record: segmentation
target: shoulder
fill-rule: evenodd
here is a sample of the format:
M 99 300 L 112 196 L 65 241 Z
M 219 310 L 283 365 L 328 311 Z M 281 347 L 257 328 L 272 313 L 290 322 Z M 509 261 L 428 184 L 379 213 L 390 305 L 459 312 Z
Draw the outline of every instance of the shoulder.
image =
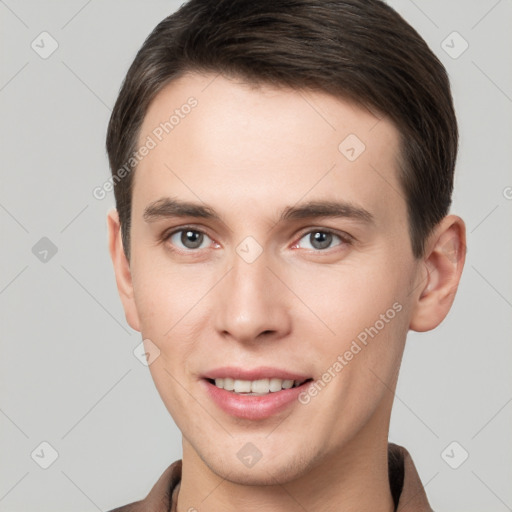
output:
M 403 511 L 426 512 L 432 512 L 423 486 L 418 473 L 411 456 L 407 450 L 403 447 L 389 442 L 388 447 L 388 462 L 390 486 L 397 510 Z
M 111 510 L 110 512 L 146 512 L 150 510 L 153 512 L 169 512 L 172 499 L 172 492 L 181 480 L 181 475 L 182 461 L 178 460 L 173 463 L 166 469 L 152 488 L 148 495 L 142 500 L 131 503 Z

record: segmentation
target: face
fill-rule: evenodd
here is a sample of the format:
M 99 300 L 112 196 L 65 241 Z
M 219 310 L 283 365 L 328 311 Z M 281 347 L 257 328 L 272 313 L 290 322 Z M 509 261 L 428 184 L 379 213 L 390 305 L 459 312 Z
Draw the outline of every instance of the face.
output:
M 151 148 L 137 166 L 133 190 L 130 264 L 125 273 L 124 305 L 129 323 L 140 332 L 153 359 L 149 369 L 163 401 L 182 432 L 185 452 L 199 459 L 216 474 L 242 483 L 288 482 L 355 446 L 363 446 L 386 437 L 393 389 L 425 266 L 412 255 L 405 202 L 397 176 L 398 132 L 390 121 L 325 93 L 255 86 L 221 76 L 189 74 L 170 84 L 154 99 L 144 120 L 139 141 Z

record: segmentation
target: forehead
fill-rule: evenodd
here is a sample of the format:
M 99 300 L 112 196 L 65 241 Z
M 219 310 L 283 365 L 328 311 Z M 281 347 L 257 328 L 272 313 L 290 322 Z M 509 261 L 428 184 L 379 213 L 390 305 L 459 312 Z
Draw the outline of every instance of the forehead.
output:
M 240 207 L 246 199 L 264 206 L 276 202 L 295 202 L 305 196 L 311 200 L 327 196 L 331 199 L 347 199 L 370 203 L 372 208 L 378 210 L 398 209 L 405 214 L 405 202 L 398 179 L 399 132 L 387 118 L 378 118 L 371 111 L 325 93 L 314 91 L 300 91 L 288 88 L 252 84 L 218 75 L 190 73 L 169 84 L 155 97 L 144 118 L 139 137 L 139 146 L 151 146 L 138 165 L 134 185 L 134 202 L 154 200 L 166 195 L 179 195 L 188 200 L 207 199 L 221 207 Z

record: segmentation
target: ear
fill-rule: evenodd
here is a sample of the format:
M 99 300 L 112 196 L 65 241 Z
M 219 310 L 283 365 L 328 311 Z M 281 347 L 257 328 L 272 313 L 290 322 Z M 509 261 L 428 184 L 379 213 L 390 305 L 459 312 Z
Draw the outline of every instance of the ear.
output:
M 461 218 L 454 215 L 447 215 L 438 225 L 428 240 L 426 247 L 426 251 L 421 263 L 423 270 L 410 325 L 410 329 L 421 332 L 433 329 L 441 323 L 448 313 L 452 305 L 459 283 L 465 260 L 466 248 L 466 234 L 465 225 Z
M 135 330 L 140 331 L 140 323 L 134 298 L 131 270 L 123 248 L 121 233 L 121 228 L 117 210 L 114 209 L 108 212 L 107 219 L 109 246 L 109 250 L 113 264 L 118 291 L 122 302 L 128 324 Z

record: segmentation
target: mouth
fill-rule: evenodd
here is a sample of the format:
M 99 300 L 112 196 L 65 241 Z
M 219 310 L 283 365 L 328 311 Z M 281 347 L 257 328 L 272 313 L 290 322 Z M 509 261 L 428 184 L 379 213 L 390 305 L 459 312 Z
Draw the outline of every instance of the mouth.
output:
M 292 407 L 301 405 L 297 397 L 314 381 L 312 377 L 266 367 L 253 370 L 245 370 L 238 368 L 230 367 L 214 370 L 203 376 L 201 380 L 207 395 L 218 408 L 230 416 L 251 420 L 263 420 Z

